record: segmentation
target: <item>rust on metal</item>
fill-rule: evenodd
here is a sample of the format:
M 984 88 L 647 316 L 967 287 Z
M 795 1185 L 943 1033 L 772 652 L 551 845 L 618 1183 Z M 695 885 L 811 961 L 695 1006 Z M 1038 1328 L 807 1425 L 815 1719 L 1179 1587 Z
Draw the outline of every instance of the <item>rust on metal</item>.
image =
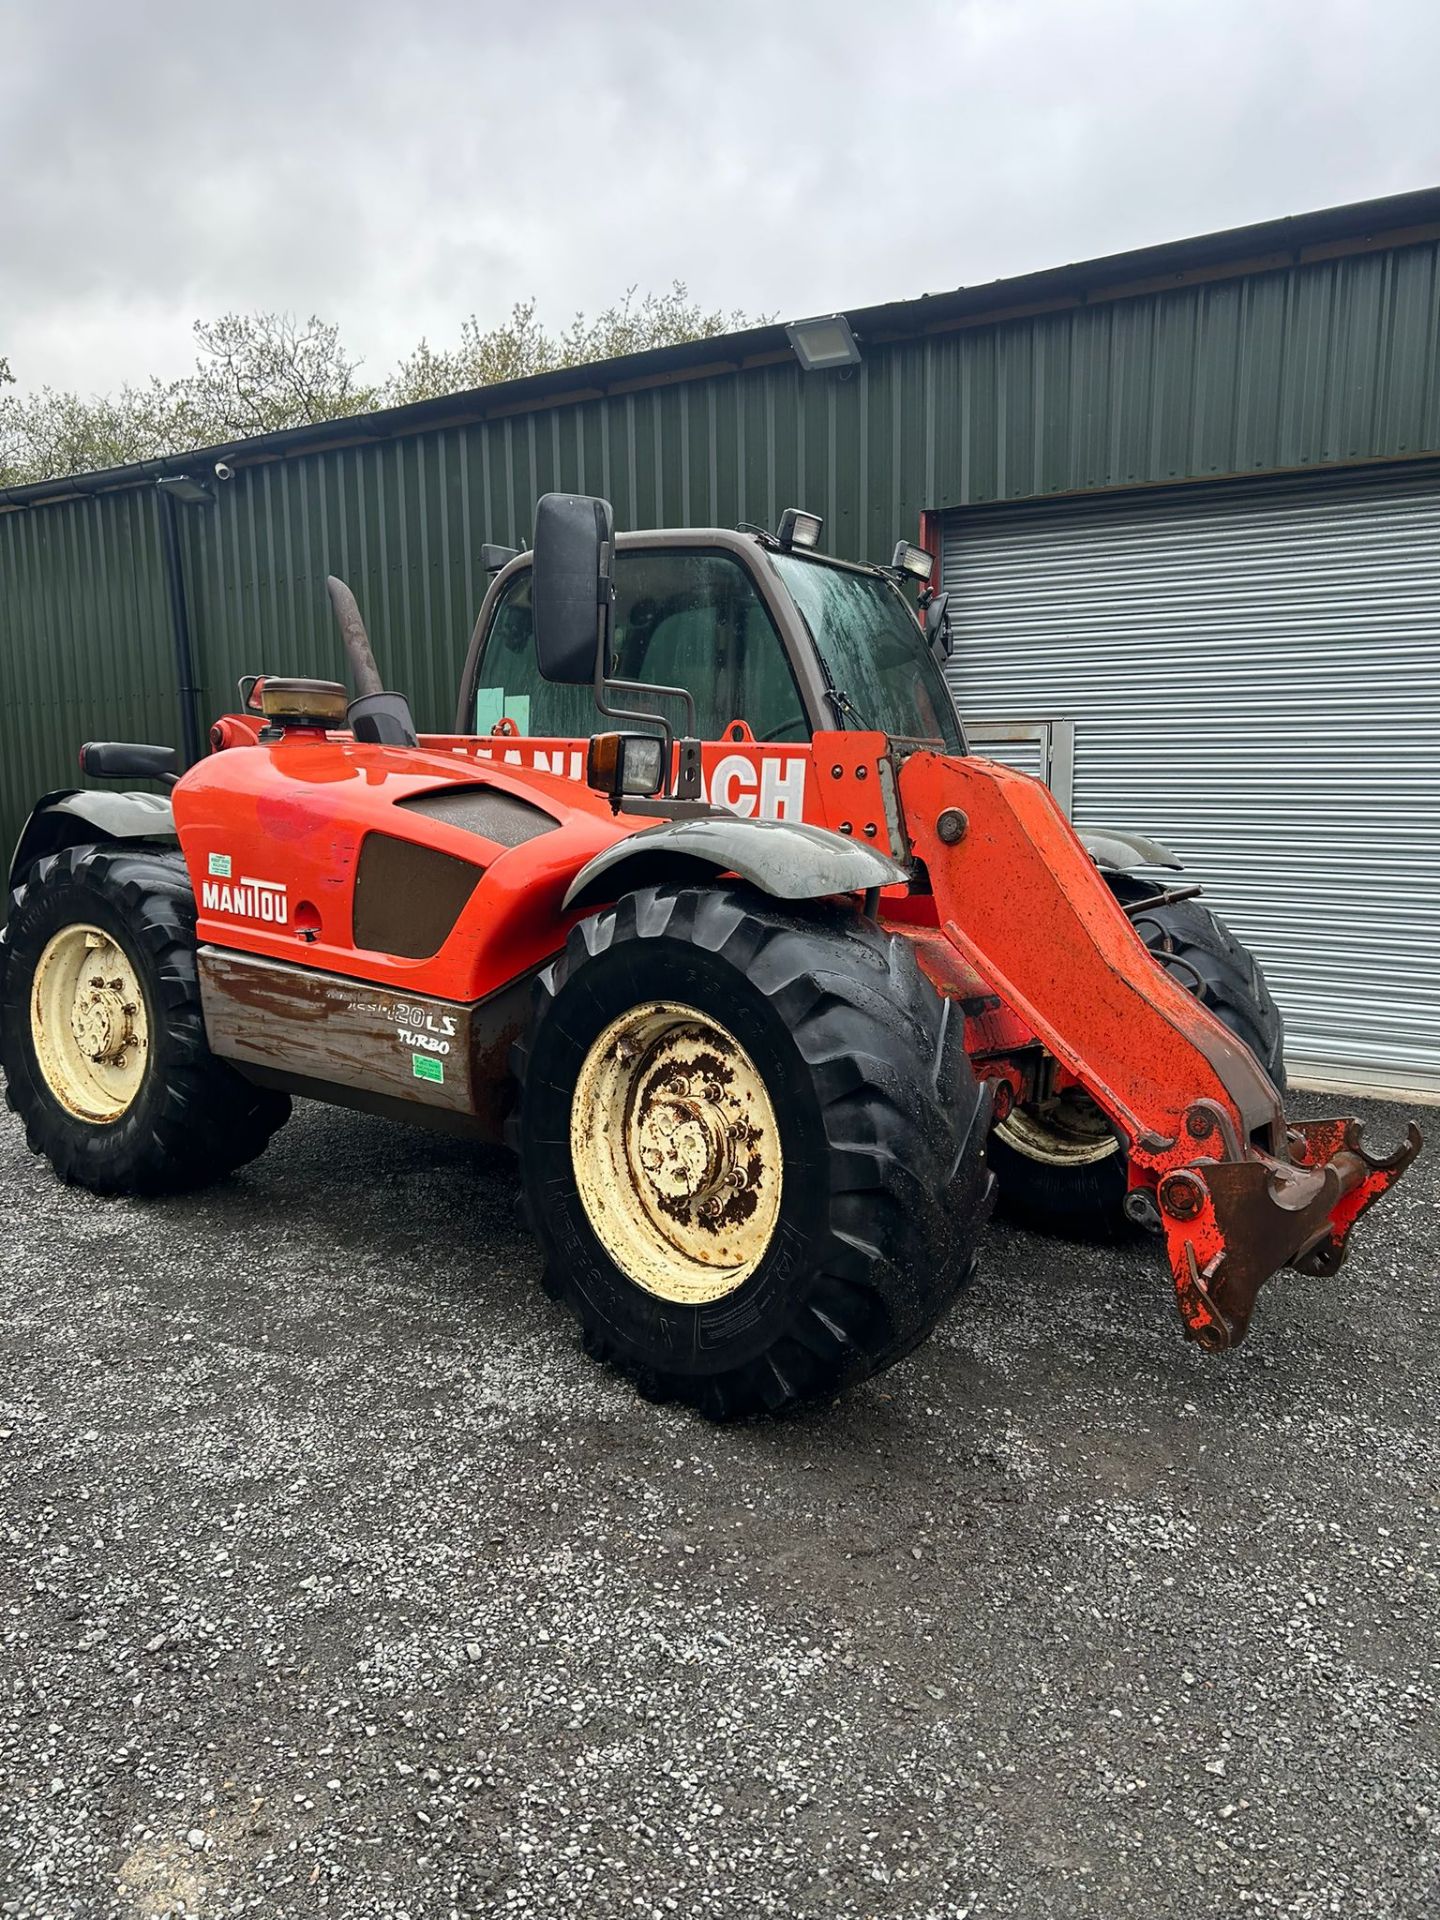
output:
M 618 1016 L 594 1041 L 580 1069 L 571 1105 L 571 1147 L 578 1191 L 594 1231 L 612 1258 L 639 1287 L 670 1301 L 699 1305 L 731 1294 L 757 1269 L 774 1232 L 784 1174 L 778 1126 L 763 1077 L 739 1041 L 715 1018 L 678 1002 L 646 1002 Z

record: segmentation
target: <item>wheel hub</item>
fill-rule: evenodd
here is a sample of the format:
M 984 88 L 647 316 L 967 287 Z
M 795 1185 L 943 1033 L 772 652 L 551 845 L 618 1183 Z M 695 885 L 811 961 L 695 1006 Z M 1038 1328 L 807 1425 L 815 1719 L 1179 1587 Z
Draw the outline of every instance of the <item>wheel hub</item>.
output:
M 734 1140 L 717 1105 L 707 1099 L 688 1098 L 677 1095 L 648 1099 L 634 1126 L 640 1181 L 648 1183 L 657 1199 L 681 1203 L 702 1202 L 713 1196 L 733 1166 Z
M 571 1149 L 578 1190 L 591 1225 L 613 1260 L 636 1284 L 665 1299 L 694 1304 L 724 1296 L 752 1274 L 768 1247 L 778 1215 L 782 1168 L 778 1128 L 765 1084 L 747 1053 L 725 1028 L 696 1009 L 653 1001 L 621 1015 L 593 1043 L 578 1078 L 571 1111 Z
M 1046 1103 L 1043 1108 L 1016 1105 L 995 1130 L 1016 1151 L 1039 1163 L 1066 1169 L 1078 1169 L 1109 1159 L 1122 1150 L 1120 1139 L 1094 1101 L 1078 1090 L 1068 1090 L 1062 1098 Z
M 107 980 L 98 974 L 91 976 L 77 995 L 71 1013 L 71 1028 L 81 1052 L 92 1062 L 120 1064 L 135 1035 L 133 1022 L 138 1010 L 136 1003 L 125 999 L 122 979 Z
M 85 1121 L 103 1125 L 117 1120 L 131 1106 L 143 1083 L 149 1052 L 149 1029 L 143 994 L 134 964 L 112 935 L 97 927 L 77 924 L 63 928 L 47 943 L 34 972 L 31 993 L 31 1038 L 37 1065 L 51 1093 L 68 1112 Z

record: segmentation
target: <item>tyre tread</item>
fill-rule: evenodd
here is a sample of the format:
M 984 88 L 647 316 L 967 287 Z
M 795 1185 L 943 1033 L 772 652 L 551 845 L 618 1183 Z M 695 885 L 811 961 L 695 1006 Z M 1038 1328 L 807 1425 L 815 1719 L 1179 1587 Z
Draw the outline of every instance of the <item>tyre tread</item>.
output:
M 152 1193 L 190 1188 L 224 1176 L 257 1157 L 290 1112 L 289 1096 L 255 1086 L 208 1050 L 196 966 L 194 894 L 179 850 L 100 843 L 69 847 L 36 863 L 11 899 L 9 920 L 0 941 L 0 1048 L 5 1072 L 7 1105 L 21 1117 L 31 1151 L 49 1158 L 61 1180 L 101 1193 Z M 166 1065 L 147 1132 L 97 1126 L 82 1131 L 60 1110 L 35 1073 L 21 1037 L 29 1022 L 25 913 L 68 891 L 78 894 L 75 917 L 83 915 L 85 895 L 108 904 L 145 960 L 152 993 L 164 1015 Z
M 963 1030 L 921 974 L 909 944 L 848 912 L 798 911 L 733 888 L 640 890 L 574 928 L 561 957 L 538 979 L 532 1028 L 511 1056 L 521 1095 L 507 1137 L 523 1156 L 533 1035 L 588 958 L 621 942 L 680 938 L 726 958 L 790 1029 L 819 1105 L 831 1166 L 829 1222 L 811 1286 L 769 1348 L 725 1372 L 697 1376 L 637 1362 L 600 1325 L 586 1322 L 586 1300 L 570 1283 L 562 1261 L 547 1253 L 542 1279 L 547 1294 L 581 1320 L 587 1350 L 625 1372 L 647 1397 L 680 1401 L 717 1420 L 779 1412 L 800 1402 L 826 1398 L 894 1364 L 929 1335 L 973 1270 L 974 1246 L 991 1206 L 993 1181 L 983 1158 L 991 1101 L 964 1054 Z

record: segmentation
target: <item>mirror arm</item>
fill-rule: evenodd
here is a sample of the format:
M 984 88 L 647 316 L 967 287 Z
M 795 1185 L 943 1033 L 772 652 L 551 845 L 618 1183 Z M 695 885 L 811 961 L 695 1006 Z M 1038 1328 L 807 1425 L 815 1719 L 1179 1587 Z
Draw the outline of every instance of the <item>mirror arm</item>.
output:
M 690 691 L 682 687 L 666 687 L 609 678 L 606 671 L 610 659 L 614 593 L 610 575 L 611 550 L 607 547 L 602 553 L 593 693 L 595 705 L 600 714 L 634 723 L 641 722 L 659 729 L 663 743 L 665 775 L 663 793 L 668 797 L 673 785 L 675 729 L 664 714 L 615 707 L 608 695 L 622 693 L 675 698 L 683 702 L 688 722 L 688 737 L 693 737 L 697 727 L 696 703 Z

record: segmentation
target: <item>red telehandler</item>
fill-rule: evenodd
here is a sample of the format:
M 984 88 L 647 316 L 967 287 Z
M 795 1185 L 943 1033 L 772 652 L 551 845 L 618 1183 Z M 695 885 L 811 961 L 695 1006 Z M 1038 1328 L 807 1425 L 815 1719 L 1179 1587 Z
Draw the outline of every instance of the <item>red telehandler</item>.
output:
M 454 734 L 417 737 L 406 700 L 383 687 L 353 595 L 329 582 L 355 686 L 270 676 L 242 681 L 242 708 L 212 729 L 214 752 L 176 778 L 169 749 L 102 742 L 81 755 L 91 776 L 169 778 L 171 794 L 53 793 L 36 807 L 16 852 L 0 967 L 0 1044 L 10 1104 L 61 1177 L 101 1192 L 154 1192 L 221 1176 L 258 1155 L 299 1093 L 514 1146 L 550 1293 L 578 1318 L 589 1350 L 623 1368 L 645 1391 L 720 1418 L 781 1409 L 876 1373 L 924 1340 L 968 1277 L 995 1187 L 1035 1223 L 1108 1229 L 1127 1218 L 1161 1237 L 1186 1331 L 1210 1350 L 1242 1339 L 1262 1282 L 1280 1267 L 1333 1276 L 1359 1215 L 1397 1179 L 1421 1146 L 1415 1128 L 1388 1159 L 1370 1155 L 1353 1120 L 1286 1121 L 1279 1018 L 1254 962 L 1183 884 L 1140 877 L 1133 866 L 1176 863 L 1134 835 L 1082 842 L 1043 783 L 970 754 L 938 665 L 948 623 L 922 553 L 901 543 L 890 567 L 857 567 L 820 556 L 818 519 L 790 509 L 778 528 L 616 534 L 606 502 L 552 493 L 537 505 L 533 553 L 486 552 L 494 576 L 468 652 Z M 919 617 L 901 588 L 921 580 Z

